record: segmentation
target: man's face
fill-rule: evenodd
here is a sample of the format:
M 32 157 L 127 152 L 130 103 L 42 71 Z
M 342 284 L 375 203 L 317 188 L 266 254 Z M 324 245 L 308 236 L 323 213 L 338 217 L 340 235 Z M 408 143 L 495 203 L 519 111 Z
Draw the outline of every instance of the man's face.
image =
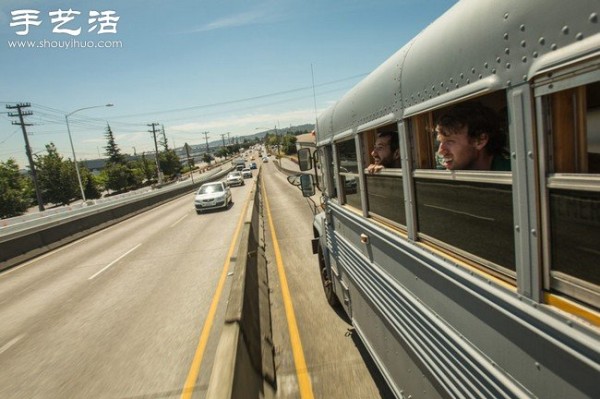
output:
M 486 145 L 481 146 L 480 140 L 474 140 L 469 137 L 467 127 L 464 127 L 456 132 L 452 132 L 447 135 L 442 134 L 439 125 L 436 129 L 439 145 L 437 153 L 441 158 L 442 164 L 447 170 L 464 170 L 475 169 L 474 164 L 477 158 L 479 151 Z
M 371 153 L 375 164 L 384 166 L 385 167 L 393 167 L 394 159 L 394 154 L 391 148 L 390 142 L 392 138 L 386 137 L 378 137 L 375 142 L 374 150 Z

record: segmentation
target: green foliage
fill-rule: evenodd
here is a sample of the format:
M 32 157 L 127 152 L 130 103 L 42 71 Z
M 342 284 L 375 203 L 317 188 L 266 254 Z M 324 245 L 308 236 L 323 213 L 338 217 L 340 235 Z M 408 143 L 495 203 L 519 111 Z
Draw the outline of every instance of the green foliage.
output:
M 106 152 L 105 154 L 109 157 L 108 162 L 114 164 L 125 164 L 125 156 L 121 152 L 118 146 L 115 141 L 113 133 L 109 124 L 107 124 L 107 129 L 105 133 L 105 136 L 107 140 Z
M 169 177 L 173 177 L 180 173 L 182 168 L 180 161 L 178 156 L 174 150 L 168 150 L 161 153 L 159 157 L 159 161 L 161 170 L 165 175 Z
M 214 158 L 210 153 L 204 153 L 202 158 L 203 162 L 205 162 L 209 164 L 210 166 L 210 162 L 215 159 Z
M 35 166 L 36 164 L 38 186 L 44 201 L 48 203 L 63 205 L 68 205 L 76 198 L 81 196 L 74 163 L 70 160 L 63 160 L 63 158 L 58 152 L 54 144 L 50 143 L 46 147 L 47 154 L 40 156 L 36 155 Z
M 5 162 L 0 162 L 0 218 L 5 218 L 18 216 L 24 214 L 32 204 L 30 199 L 32 195 L 33 190 L 31 181 L 27 177 L 20 174 L 18 166 L 14 159 L 10 159 Z
M 104 171 L 106 182 L 105 185 L 106 189 L 112 190 L 118 192 L 126 191 L 125 190 L 130 187 L 135 186 L 135 177 L 133 171 L 127 166 L 123 164 L 114 164 L 108 163 Z

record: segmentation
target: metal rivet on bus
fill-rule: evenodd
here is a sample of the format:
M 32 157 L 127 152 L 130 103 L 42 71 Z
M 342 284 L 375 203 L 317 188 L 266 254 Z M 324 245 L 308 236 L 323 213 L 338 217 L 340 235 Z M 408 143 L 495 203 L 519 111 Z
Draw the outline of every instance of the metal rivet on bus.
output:
M 540 39 L 538 41 L 540 45 L 544 45 L 545 43 L 545 39 L 544 37 L 540 37 Z
M 528 151 L 528 152 L 527 154 L 530 159 L 533 159 L 534 158 L 533 153 L 532 151 Z
M 525 56 L 522 57 L 522 62 L 525 63 L 527 62 L 527 57 Z
M 504 33 L 503 37 L 504 37 L 505 40 L 508 40 L 509 36 L 509 34 L 508 33 Z
M 509 48 L 505 48 L 504 52 L 506 53 L 504 54 L 508 54 L 506 55 L 510 54 L 510 49 Z
M 511 155 L 513 159 L 516 159 L 516 152 L 512 152 Z
M 579 32 L 581 33 L 577 33 L 576 37 L 575 35 L 576 40 L 580 41 L 581 40 L 582 40 L 584 36 L 583 33 Z
M 557 44 L 553 43 L 551 46 L 551 50 L 557 50 L 558 47 Z
M 569 35 L 569 27 L 567 26 L 563 26 L 562 30 L 561 30 L 563 34 L 567 35 L 568 33 Z
M 541 366 L 539 362 L 535 362 L 535 364 L 534 362 L 535 366 L 538 370 L 541 369 Z
M 504 18 L 505 20 L 508 19 L 509 15 L 508 13 L 505 13 Z
M 526 41 L 524 40 L 520 42 L 521 46 L 521 47 L 525 48 L 526 46 Z
M 598 21 L 598 17 L 597 13 L 592 13 L 589 18 L 589 21 L 593 23 L 597 23 Z
M 538 56 L 538 52 L 536 51 L 534 51 L 532 55 L 533 55 L 534 58 L 537 58 Z
M 366 244 L 369 242 L 369 238 L 366 234 L 362 233 L 361 232 L 360 239 L 361 243 Z
M 484 68 L 487 69 L 488 69 L 488 64 L 486 61 L 484 64 Z
M 525 25 L 521 24 L 523 25 L 520 25 L 520 29 L 521 31 L 525 31 Z
M 481 74 L 479 74 L 478 77 L 480 79 L 482 79 L 483 75 Z
M 528 76 L 527 75 L 523 75 L 523 81 L 527 81 L 528 80 Z
M 463 79 L 464 78 L 464 74 L 462 73 L 460 73 L 460 78 Z
M 471 71 L 472 74 L 475 74 L 476 72 L 475 68 L 472 68 Z
M 452 83 L 454 82 L 453 78 L 450 78 L 449 82 Z
M 516 225 L 518 226 L 515 226 L 515 230 L 516 232 L 520 232 L 520 226 Z
M 470 79 L 466 79 L 466 82 L 467 84 L 470 83 Z
M 494 68 L 491 70 L 492 74 L 496 74 L 496 69 Z
M 496 60 L 497 63 L 501 63 L 501 58 L 499 57 L 497 57 Z
M 531 235 L 534 237 L 537 237 L 537 233 L 536 229 L 532 229 L 531 231 Z

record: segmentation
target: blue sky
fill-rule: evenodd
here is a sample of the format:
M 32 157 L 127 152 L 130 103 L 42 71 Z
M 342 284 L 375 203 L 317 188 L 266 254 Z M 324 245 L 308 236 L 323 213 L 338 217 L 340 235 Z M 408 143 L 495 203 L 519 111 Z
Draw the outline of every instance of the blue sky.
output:
M 316 114 L 325 109 L 456 2 L 452 0 L 281 0 L 277 1 L 173 0 L 70 1 L 66 0 L 1 0 L 0 12 L 0 162 L 14 157 L 22 168 L 27 165 L 22 134 L 19 126 L 13 126 L 4 106 L 24 102 L 31 103 L 32 116 L 27 117 L 30 144 L 34 153 L 42 154 L 46 144 L 53 142 L 65 158 L 72 158 L 64 116 L 81 108 L 113 103 L 113 108 L 102 107 L 79 111 L 69 117 L 71 131 L 78 160 L 96 158 L 104 153 L 106 124 L 110 124 L 118 145 L 124 153 L 152 151 L 154 146 L 147 124 L 157 122 L 164 126 L 170 146 L 205 143 L 203 132 L 209 132 L 209 142 L 229 132 L 231 137 L 249 135 L 275 126 L 282 127 L 314 122 Z M 26 35 L 24 25 L 9 26 L 17 21 L 11 12 L 26 9 L 39 11 L 37 26 L 30 25 Z M 120 18 L 112 28 L 97 21 L 88 22 L 90 11 L 115 11 L 111 16 Z M 96 45 L 116 41 L 118 48 L 50 48 L 56 46 L 73 45 L 74 41 Z M 81 12 L 61 26 L 48 13 L 60 10 Z M 32 42 L 45 48 L 13 48 L 15 42 Z M 56 31 L 68 29 L 74 34 Z M 312 88 L 313 74 L 316 96 Z

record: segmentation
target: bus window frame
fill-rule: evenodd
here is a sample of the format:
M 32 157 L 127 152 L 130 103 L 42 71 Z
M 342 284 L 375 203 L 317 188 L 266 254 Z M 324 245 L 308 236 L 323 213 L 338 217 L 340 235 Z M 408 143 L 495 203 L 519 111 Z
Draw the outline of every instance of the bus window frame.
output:
M 462 101 L 455 101 L 449 104 L 417 114 L 411 115 L 404 120 L 404 127 L 406 131 L 408 155 L 407 159 L 411 168 L 408 172 L 413 190 L 411 201 L 412 207 L 411 212 L 414 216 L 414 221 L 406 221 L 412 223 L 411 229 L 414 229 L 414 239 L 432 247 L 446 254 L 447 259 L 453 261 L 457 259 L 475 268 L 498 278 L 516 287 L 517 283 L 518 273 L 509 267 L 501 265 L 431 236 L 420 230 L 418 213 L 416 183 L 417 178 L 435 181 L 460 181 L 508 186 L 513 186 L 513 171 L 489 171 L 453 170 L 437 169 L 436 158 L 437 149 L 434 145 L 435 121 L 444 111 L 458 104 Z M 492 108 L 508 107 L 507 91 L 502 90 L 480 96 L 496 106 Z M 507 144 L 511 145 L 511 132 L 507 130 Z M 512 219 L 514 220 L 516 211 L 513 207 Z M 516 245 L 515 243 L 515 264 L 517 264 Z M 512 196 L 514 202 L 514 189 L 512 189 Z M 463 101 L 469 101 L 474 98 L 467 98 Z
M 367 168 L 372 162 L 372 158 L 371 154 L 374 149 L 374 144 L 377 138 L 377 134 L 388 131 L 394 131 L 398 136 L 398 147 L 401 152 L 401 141 L 398 122 L 395 122 L 380 126 L 380 127 L 358 132 L 359 141 L 362 154 L 362 174 L 364 179 L 362 187 L 364 194 L 364 216 L 369 217 L 388 226 L 399 230 L 406 235 L 407 229 L 406 225 L 380 214 L 375 210 L 371 210 L 371 204 L 369 200 L 369 196 L 367 180 L 374 176 L 381 176 L 398 178 L 403 179 L 404 177 L 402 167 L 396 168 L 384 168 L 377 172 L 372 174 L 368 172 Z M 402 205 L 402 211 L 405 212 L 404 203 Z M 401 188 L 404 196 L 404 184 Z
M 361 203 L 361 207 L 356 207 L 355 205 L 348 203 L 346 191 L 342 177 L 343 176 L 350 176 L 358 180 L 358 186 L 363 183 L 361 179 L 361 169 L 359 166 L 361 162 L 360 154 L 357 142 L 356 136 L 352 135 L 351 137 L 346 137 L 333 142 L 335 165 L 335 178 L 338 184 L 338 195 L 339 203 L 342 205 L 348 206 L 354 209 L 358 210 L 362 213 L 364 208 L 364 204 L 361 192 L 358 192 Z M 342 172 L 341 169 L 342 168 L 340 160 L 340 150 L 339 145 L 348 142 L 352 142 L 354 146 L 354 151 L 356 155 L 357 169 L 356 173 L 348 171 L 349 172 Z M 359 186 L 359 190 L 363 191 L 363 188 Z
M 538 160 L 540 196 L 540 217 L 542 238 L 541 247 L 543 268 L 543 289 L 549 292 L 553 291 L 576 299 L 592 305 L 600 303 L 600 289 L 596 285 L 559 271 L 552 270 L 552 253 L 550 195 L 550 189 L 565 189 L 581 192 L 600 192 L 600 174 L 583 172 L 567 173 L 555 172 L 556 151 L 566 151 L 553 143 L 549 137 L 552 131 L 552 117 L 549 97 L 568 91 L 572 91 L 577 95 L 577 90 L 594 83 L 600 82 L 600 71 L 597 67 L 597 60 L 592 59 L 585 62 L 565 67 L 561 65 L 554 70 L 536 78 L 533 84 L 533 92 L 535 100 L 537 126 L 542 134 L 538 134 L 538 148 L 543 149 Z M 570 146 L 569 151 L 582 151 L 581 144 Z M 575 109 L 575 119 L 579 118 L 582 111 L 580 103 L 576 105 L 580 108 Z M 577 166 L 585 171 L 585 162 L 578 162 Z M 580 132 L 576 136 L 581 141 Z

